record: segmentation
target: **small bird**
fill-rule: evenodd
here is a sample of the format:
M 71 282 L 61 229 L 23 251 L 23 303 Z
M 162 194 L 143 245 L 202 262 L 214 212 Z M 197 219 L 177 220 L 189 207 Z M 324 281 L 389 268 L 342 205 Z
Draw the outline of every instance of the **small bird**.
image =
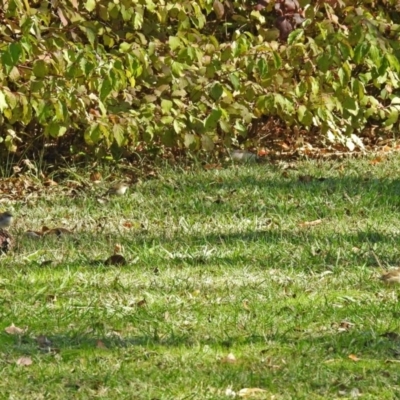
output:
M 0 228 L 7 228 L 12 224 L 13 220 L 13 215 L 9 212 L 7 211 L 3 213 L 0 213 Z
M 125 183 L 123 182 L 119 183 L 118 183 L 113 186 L 107 191 L 106 195 L 123 196 L 126 192 L 129 186 Z
M 391 284 L 399 284 L 400 282 L 400 268 L 395 269 L 391 270 L 390 271 L 382 275 L 380 278 L 384 283 Z

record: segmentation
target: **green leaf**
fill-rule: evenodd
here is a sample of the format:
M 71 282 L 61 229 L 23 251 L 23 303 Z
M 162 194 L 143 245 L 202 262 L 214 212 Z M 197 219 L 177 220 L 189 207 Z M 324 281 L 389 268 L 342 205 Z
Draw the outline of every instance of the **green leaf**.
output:
M 223 89 L 222 85 L 218 82 L 217 82 L 211 87 L 210 92 L 210 97 L 215 101 L 219 100 L 223 93 Z
M 239 90 L 240 88 L 240 80 L 237 73 L 234 73 L 230 74 L 230 80 L 235 90 Z
M 56 138 L 63 136 L 66 132 L 67 131 L 67 127 L 62 125 L 57 122 L 52 122 L 46 127 L 45 132 L 51 136 L 51 137 Z
M 297 111 L 299 121 L 304 125 L 308 127 L 312 125 L 312 120 L 313 116 L 311 112 L 308 110 L 306 106 L 302 105 L 300 105 Z
M 96 6 L 96 0 L 87 0 L 84 6 L 85 6 L 86 10 L 90 12 L 94 10 Z
M 101 85 L 99 93 L 101 102 L 102 101 L 103 103 L 104 101 L 112 91 L 112 83 L 110 78 L 108 77 L 110 76 L 106 76 L 103 81 Z
M 358 104 L 357 103 L 353 97 L 347 96 L 344 100 L 342 104 L 343 104 L 343 108 L 349 113 L 353 115 L 357 115 L 359 110 Z
M 332 63 L 329 55 L 325 54 L 324 54 L 318 58 L 317 61 L 317 65 L 321 72 L 327 72 L 329 69 Z
M 358 64 L 359 64 L 364 61 L 365 58 L 368 53 L 370 48 L 370 44 L 366 42 L 361 42 L 355 47 L 354 51 L 354 55 L 353 60 Z
M 280 69 L 282 65 L 282 60 L 279 54 L 275 51 L 272 52 L 275 66 L 276 69 Z
M 186 133 L 184 137 L 184 141 L 185 147 L 190 148 L 196 147 L 196 139 L 195 135 L 187 133 Z
M 399 112 L 397 108 L 393 107 L 390 107 L 390 111 L 388 116 L 385 122 L 384 121 L 384 126 L 390 126 L 394 124 L 398 121 L 399 116 Z
M 209 115 L 208 115 L 204 121 L 204 126 L 206 130 L 210 131 L 215 130 L 216 126 L 217 126 L 218 122 L 222 115 L 222 111 L 219 109 L 213 109 Z
M 169 46 L 173 51 L 175 50 L 183 47 L 183 45 L 181 41 L 178 37 L 174 36 L 170 36 L 168 40 Z
M 33 67 L 33 72 L 36 77 L 41 79 L 47 76 L 48 72 L 48 68 L 46 63 L 42 60 L 38 60 L 34 62 Z
M 164 99 L 161 101 L 161 105 L 162 113 L 165 115 L 169 114 L 173 106 L 173 102 L 169 100 Z
M 3 112 L 5 108 L 9 107 L 8 106 L 7 101 L 6 103 L 6 98 L 4 94 L 4 92 L 0 91 L 0 112 Z
M 113 129 L 113 136 L 115 141 L 120 148 L 125 142 L 124 131 L 124 130 L 123 126 L 120 124 L 114 124 Z

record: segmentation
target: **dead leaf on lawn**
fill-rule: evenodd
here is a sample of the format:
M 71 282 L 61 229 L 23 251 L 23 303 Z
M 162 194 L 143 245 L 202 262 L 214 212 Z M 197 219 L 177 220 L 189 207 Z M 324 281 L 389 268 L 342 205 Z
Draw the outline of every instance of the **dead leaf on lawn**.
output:
M 122 252 L 123 250 L 123 246 L 121 244 L 117 243 L 114 246 L 114 254 L 118 254 Z
M 104 262 L 105 265 L 109 265 L 116 266 L 126 265 L 127 263 L 126 259 L 121 255 L 119 254 L 115 254 L 111 256 Z
M 351 329 L 355 326 L 355 324 L 348 321 L 343 321 L 339 324 L 338 329 L 338 331 L 341 332 L 349 331 Z
M 147 302 L 146 299 L 143 299 L 139 301 L 136 303 L 137 308 L 138 307 L 142 307 L 146 306 Z
M 133 226 L 132 222 L 128 221 L 125 221 L 122 225 L 126 228 L 130 229 L 130 228 L 134 227 Z
M 383 282 L 390 285 L 391 284 L 399 284 L 400 282 L 400 268 L 398 268 L 396 269 L 390 270 L 390 271 L 382 275 L 380 278 Z
M 353 354 L 350 354 L 348 357 L 349 359 L 355 362 L 360 361 L 360 357 L 359 359 L 356 355 Z
M 90 175 L 90 180 L 95 183 L 100 183 L 102 179 L 102 175 L 98 172 L 92 172 Z
M 223 357 L 221 361 L 225 363 L 236 363 L 237 360 L 233 353 L 229 353 L 226 357 Z
M 371 166 L 372 165 L 376 165 L 380 163 L 384 160 L 383 158 L 378 156 L 379 157 L 377 157 L 374 159 L 370 161 Z
M 102 340 L 97 340 L 96 345 L 97 348 L 106 349 L 107 349 L 107 347 Z
M 322 219 L 316 219 L 318 220 L 310 221 L 306 221 L 299 224 L 300 227 L 310 227 L 318 225 L 322 223 Z
M 259 388 L 243 388 L 237 393 L 239 397 L 252 397 L 257 396 L 261 394 L 266 393 L 266 390 Z
M 25 333 L 26 329 L 23 329 L 16 326 L 12 323 L 10 326 L 5 328 L 5 332 L 11 335 L 21 335 Z
M 29 366 L 33 364 L 33 362 L 31 358 L 26 356 L 22 356 L 24 357 L 20 357 L 16 362 L 17 365 L 24 366 Z

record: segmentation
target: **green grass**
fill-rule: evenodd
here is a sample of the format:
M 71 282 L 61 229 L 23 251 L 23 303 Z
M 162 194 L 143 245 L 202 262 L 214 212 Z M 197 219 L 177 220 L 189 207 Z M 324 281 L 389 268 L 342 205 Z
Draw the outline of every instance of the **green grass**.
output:
M 300 161 L 293 170 L 270 165 L 228 167 L 224 170 L 180 172 L 162 170 L 159 179 L 145 182 L 132 188 L 128 195 L 100 205 L 96 197 L 97 191 L 89 185 L 75 197 L 69 196 L 66 187 L 44 189 L 40 196 L 16 201 L 10 207 L 18 217 L 12 231 L 19 243 L 14 251 L 0 258 L 0 308 L 1 316 L 0 349 L 0 399 L 225 399 L 227 388 L 239 393 L 242 388 L 260 388 L 266 390 L 256 398 L 269 399 L 332 399 L 336 398 L 391 399 L 400 397 L 400 339 L 383 336 L 389 332 L 400 333 L 398 291 L 397 287 L 386 287 L 377 279 L 382 271 L 378 266 L 374 252 L 383 266 L 397 266 L 399 255 L 400 207 L 400 157 L 392 157 L 374 167 L 366 160 L 318 163 Z M 74 235 L 60 238 L 50 237 L 37 241 L 26 238 L 23 233 L 29 229 L 39 229 L 43 226 L 75 228 Z M 124 266 L 107 266 L 95 260 L 105 260 L 113 253 L 115 244 L 121 245 L 128 264 Z M 12 324 L 27 330 L 23 335 L 10 335 L 4 330 Z M 50 348 L 40 348 L 36 339 L 41 334 L 51 341 Z M 32 366 L 21 366 L 16 363 L 23 356 L 31 358 Z M 309 174 L 315 178 L 310 182 L 300 182 L 299 176 Z M 322 219 L 319 225 L 304 227 L 301 223 Z M 232 352 L 236 362 L 229 362 L 226 357 Z M 146 305 L 137 304 L 145 298 Z

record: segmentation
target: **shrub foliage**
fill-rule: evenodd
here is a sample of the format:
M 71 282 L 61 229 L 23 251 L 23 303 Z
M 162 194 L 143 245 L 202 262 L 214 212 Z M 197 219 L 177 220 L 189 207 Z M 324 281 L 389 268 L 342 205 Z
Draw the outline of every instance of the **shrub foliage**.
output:
M 209 150 L 218 142 L 228 145 L 239 135 L 245 137 L 253 120 L 262 116 L 277 116 L 289 126 L 316 127 L 329 138 L 343 141 L 351 148 L 357 141 L 357 134 L 368 124 L 382 125 L 388 129 L 397 129 L 400 106 L 400 3 L 396 0 L 369 1 L 337 0 L 324 1 L 298 0 L 195 0 L 63 0 L 2 0 L 0 36 L 0 141 L 9 152 L 25 149 L 39 140 L 65 142 L 74 151 L 86 149 L 104 154 L 112 148 L 131 148 L 142 142 Z

